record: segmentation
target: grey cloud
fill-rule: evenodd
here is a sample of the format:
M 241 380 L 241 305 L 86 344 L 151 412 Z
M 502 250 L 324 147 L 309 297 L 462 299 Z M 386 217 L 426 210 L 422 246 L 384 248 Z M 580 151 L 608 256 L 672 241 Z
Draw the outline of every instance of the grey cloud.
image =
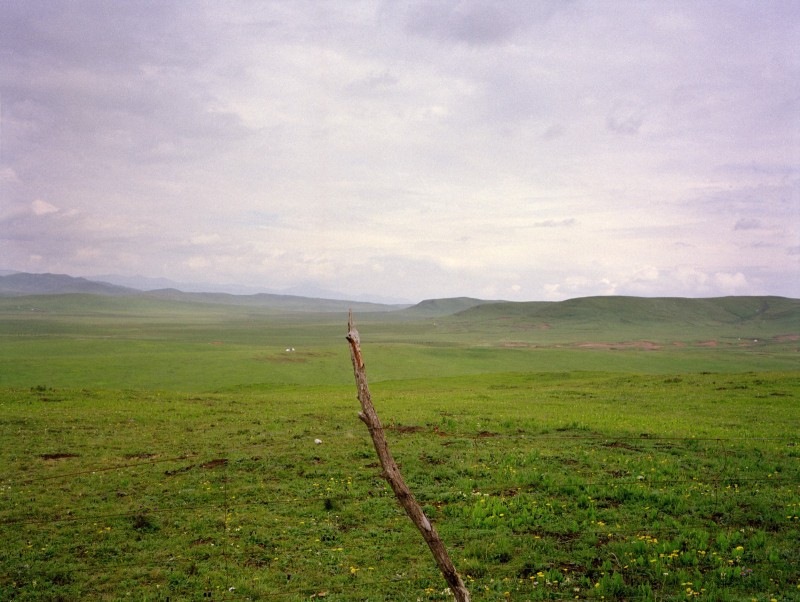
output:
M 505 39 L 515 31 L 520 25 L 510 13 L 495 3 L 446 2 L 427 2 L 416 5 L 408 15 L 407 27 L 409 32 L 442 40 L 449 40 L 463 42 L 470 44 L 483 44 L 496 43 Z
M 785 178 L 800 176 L 800 165 L 784 163 L 766 163 L 758 161 L 752 161 L 748 163 L 731 163 L 718 165 L 715 171 L 726 176 L 731 176 L 740 175 L 744 173 L 759 176 L 779 176 Z
M 713 189 L 709 193 L 686 200 L 683 204 L 687 210 L 707 215 L 711 214 L 727 217 L 732 214 L 759 214 L 764 219 L 786 222 L 787 217 L 792 216 L 787 225 L 796 224 L 800 202 L 800 179 L 782 179 L 775 184 L 771 179 L 757 179 L 752 185 L 748 179 L 743 183 L 732 183 L 724 189 Z
M 114 226 L 109 222 L 92 222 L 86 215 L 55 212 L 37 215 L 28 212 L 7 217 L 0 221 L 0 232 L 4 232 L 2 238 L 4 260 L 18 266 L 23 270 L 36 271 L 40 258 L 47 262 L 47 270 L 72 271 L 102 265 L 110 269 L 116 266 L 124 266 L 123 257 L 130 256 L 145 243 L 146 238 L 126 224 Z
M 471 45 L 488 45 L 502 43 L 532 24 L 545 21 L 567 3 L 548 0 L 539 0 L 532 2 L 525 0 L 510 0 L 500 3 L 489 0 L 427 0 L 413 4 L 406 14 L 406 29 L 411 33 L 443 41 L 461 42 Z
M 125 254 L 143 257 L 139 272 L 181 278 L 187 274 L 164 272 L 163 265 L 207 264 L 205 278 L 231 279 L 232 268 L 268 286 L 278 272 L 284 280 L 318 278 L 322 268 L 299 251 L 258 267 L 265 240 L 306 241 L 333 279 L 343 273 L 358 279 L 364 265 L 353 266 L 351 214 L 368 226 L 377 253 L 393 253 L 375 286 L 402 295 L 479 294 L 514 255 L 516 272 L 559 255 L 550 282 L 565 282 L 561 289 L 591 294 L 609 290 L 606 267 L 593 268 L 569 283 L 569 271 L 586 259 L 586 246 L 624 249 L 606 261 L 627 264 L 640 248 L 662 276 L 658 290 L 692 294 L 692 272 L 681 288 L 670 289 L 669 266 L 698 258 L 698 272 L 731 284 L 747 283 L 798 282 L 785 248 L 796 254 L 799 187 L 795 129 L 800 73 L 791 53 L 799 9 L 791 3 L 740 3 L 725 9 L 714 3 L 571 3 L 543 0 L 423 0 L 353 3 L 289 0 L 183 3 L 176 0 L 105 1 L 8 0 L 0 4 L 0 87 L 2 107 L 2 260 L 34 254 L 64 265 L 84 247 L 104 250 L 95 261 L 121 260 Z M 441 236 L 417 237 L 420 219 L 431 229 L 470 237 L 462 262 L 442 262 Z M 475 249 L 492 248 L 510 223 L 519 235 L 503 237 L 504 253 L 474 261 Z M 39 216 L 6 213 L 39 199 L 61 210 L 38 205 Z M 648 277 L 630 280 L 644 292 L 654 290 Z M 775 274 L 747 267 L 773 264 Z M 532 275 L 524 293 L 537 296 Z
M 734 230 L 754 230 L 762 228 L 761 221 L 755 218 L 741 218 L 734 224 Z
M 748 245 L 752 248 L 757 249 L 765 248 L 766 249 L 778 248 L 782 248 L 782 245 L 775 241 L 771 241 L 767 239 L 768 240 L 759 240 Z
M 58 247 L 63 250 L 72 245 L 92 242 L 96 243 L 119 242 L 124 240 L 133 241 L 138 233 L 127 225 L 116 227 L 115 222 L 119 225 L 119 221 L 112 218 L 100 219 L 93 219 L 87 214 L 75 211 L 64 212 L 42 201 L 37 201 L 49 209 L 36 211 L 36 201 L 32 210 L 17 211 L 0 219 L 0 229 L 3 233 L 3 239 L 17 243 L 32 243 L 43 246 Z M 34 247 L 26 247 L 29 252 L 38 250 Z
M 197 171 L 196 162 L 206 165 L 251 134 L 237 115 L 221 110 L 209 82 L 229 77 L 210 64 L 214 39 L 207 34 L 210 26 L 199 18 L 200 12 L 176 3 L 150 2 L 111 4 L 89 0 L 75 3 L 13 2 L 4 4 L 0 18 L 11 25 L 0 40 L 0 89 L 2 93 L 3 160 L 12 164 L 20 182 L 13 192 L 16 202 L 28 202 L 36 195 L 83 205 L 96 195 L 136 197 L 135 191 L 147 190 L 153 180 L 179 179 L 177 170 Z
M 565 135 L 566 129 L 563 124 L 554 124 L 546 129 L 544 133 L 542 134 L 542 138 L 546 140 L 554 140 Z
M 514 121 L 542 118 L 546 115 L 552 113 L 553 96 L 542 80 L 542 76 L 517 67 L 509 66 L 499 66 L 483 80 L 483 91 L 484 113 L 481 117 L 501 122 Z
M 156 64 L 164 62 L 186 66 L 199 63 L 207 54 L 201 42 L 207 38 L 201 34 L 202 21 L 194 18 L 201 12 L 180 4 L 149 0 L 110 4 L 101 0 L 82 0 L 78 2 L 52 2 L 45 0 L 8 0 L 3 7 L 4 34 L 0 48 L 13 50 L 13 55 L 34 63 L 45 58 L 57 66 L 73 62 L 92 69 L 115 72 L 149 62 Z
M 644 111 L 642 106 L 637 103 L 618 103 L 611 111 L 607 117 L 606 122 L 608 129 L 619 134 L 634 135 L 638 133 L 644 121 Z
M 353 94 L 361 96 L 382 96 L 393 92 L 399 83 L 399 79 L 388 71 L 384 71 L 379 73 L 373 73 L 366 77 L 351 82 L 346 86 L 346 90 Z

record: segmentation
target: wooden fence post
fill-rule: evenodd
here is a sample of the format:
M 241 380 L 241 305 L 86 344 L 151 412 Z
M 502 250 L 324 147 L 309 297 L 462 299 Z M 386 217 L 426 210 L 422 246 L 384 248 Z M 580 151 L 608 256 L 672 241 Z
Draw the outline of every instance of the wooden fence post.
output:
M 351 356 L 358 393 L 362 411 L 357 415 L 367 426 L 382 467 L 382 475 L 389 483 L 395 495 L 409 517 L 418 529 L 429 547 L 438 566 L 457 602 L 470 602 L 470 595 L 449 556 L 436 530 L 424 513 L 421 507 L 404 481 L 399 469 L 390 452 L 381 422 L 372 403 L 368 386 L 358 331 L 354 328 L 352 310 L 349 314 L 347 339 L 350 345 Z

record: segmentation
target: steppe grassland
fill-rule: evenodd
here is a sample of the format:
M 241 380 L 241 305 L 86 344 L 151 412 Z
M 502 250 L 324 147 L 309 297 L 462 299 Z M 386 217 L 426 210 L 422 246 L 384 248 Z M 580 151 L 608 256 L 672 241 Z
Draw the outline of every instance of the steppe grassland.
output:
M 130 388 L 181 391 L 213 391 L 235 386 L 278 384 L 319 385 L 352 383 L 346 344 L 342 343 L 346 326 L 345 314 L 282 313 L 268 308 L 181 303 L 133 298 L 108 298 L 80 295 L 0 299 L 0 386 L 34 386 Z M 565 320 L 554 329 L 520 316 L 505 316 L 502 308 L 490 308 L 470 320 L 458 316 L 421 319 L 385 314 L 355 316 L 370 357 L 369 377 L 372 381 L 514 371 L 608 370 L 633 373 L 726 372 L 798 369 L 798 341 L 780 337 L 793 328 L 800 330 L 797 318 L 760 324 L 722 325 L 707 321 L 688 324 L 667 320 L 654 324 L 608 323 L 600 312 L 595 323 L 590 314 L 577 321 Z M 635 345 L 640 342 L 657 343 L 657 349 Z
M 208 308 L 159 319 L 158 312 L 112 316 L 53 316 L 25 326 L 3 319 L 0 465 L 1 518 L 0 593 L 1 599 L 310 599 L 354 600 L 445 599 L 444 585 L 419 537 L 385 488 L 357 407 L 342 323 L 328 316 L 209 315 Z M 442 324 L 370 321 L 359 324 L 375 401 L 407 481 L 437 524 L 476 600 L 593 599 L 794 599 L 800 591 L 796 547 L 800 509 L 797 436 L 800 431 L 799 382 L 791 343 L 779 340 L 744 347 L 731 343 L 718 348 L 664 345 L 660 350 L 504 347 L 512 338 L 501 328 L 475 335 L 436 331 Z M 616 332 L 594 332 L 592 340 L 617 341 Z

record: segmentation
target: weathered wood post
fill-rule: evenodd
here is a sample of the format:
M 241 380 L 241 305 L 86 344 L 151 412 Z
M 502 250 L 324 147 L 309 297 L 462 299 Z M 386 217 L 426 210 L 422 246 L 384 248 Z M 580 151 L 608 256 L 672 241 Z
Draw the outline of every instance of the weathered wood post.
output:
M 455 597 L 456 602 L 470 602 L 470 595 L 449 556 L 436 530 L 424 513 L 421 507 L 404 481 L 399 469 L 390 452 L 381 422 L 372 403 L 368 386 L 358 331 L 354 328 L 352 310 L 349 314 L 347 339 L 350 345 L 351 356 L 358 393 L 362 411 L 357 415 L 367 426 L 382 467 L 382 475 L 389 483 L 395 495 L 409 517 L 418 529 L 429 547 L 440 570 Z

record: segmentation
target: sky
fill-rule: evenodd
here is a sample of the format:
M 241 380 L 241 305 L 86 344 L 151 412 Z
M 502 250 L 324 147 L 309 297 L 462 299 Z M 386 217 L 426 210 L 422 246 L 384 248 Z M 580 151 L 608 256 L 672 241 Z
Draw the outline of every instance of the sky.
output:
M 251 287 L 275 291 L 335 291 L 346 296 L 408 301 L 459 296 L 514 300 L 555 300 L 594 295 L 680 296 L 777 295 L 800 298 L 800 3 L 794 0 L 614 0 L 451 0 L 399 1 L 208 0 L 4 0 L 0 5 L 0 269 L 91 277 L 112 274 Z

